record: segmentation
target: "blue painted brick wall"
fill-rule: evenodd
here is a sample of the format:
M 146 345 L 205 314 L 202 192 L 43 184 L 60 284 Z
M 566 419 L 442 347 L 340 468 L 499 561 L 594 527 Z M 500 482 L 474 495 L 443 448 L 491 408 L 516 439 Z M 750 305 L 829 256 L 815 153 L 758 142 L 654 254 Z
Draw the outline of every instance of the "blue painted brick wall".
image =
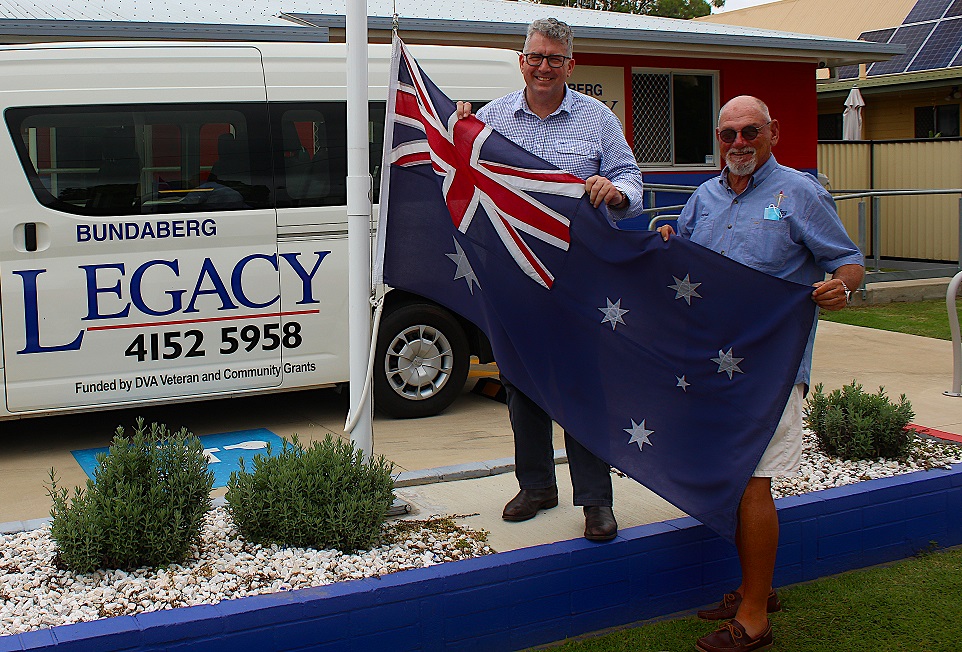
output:
M 366 652 L 372 649 L 431 652 L 516 650 L 709 604 L 738 582 L 739 569 L 734 547 L 692 519 L 686 518 L 624 530 L 612 544 L 595 544 L 579 539 L 363 580 L 168 611 L 120 617 L 0 638 L 0 652 L 25 650 L 175 652 L 185 651 L 222 652 Z M 962 544 L 962 467 L 878 480 L 777 501 L 782 530 L 775 580 L 784 585 L 909 556 L 934 540 L 943 546 Z

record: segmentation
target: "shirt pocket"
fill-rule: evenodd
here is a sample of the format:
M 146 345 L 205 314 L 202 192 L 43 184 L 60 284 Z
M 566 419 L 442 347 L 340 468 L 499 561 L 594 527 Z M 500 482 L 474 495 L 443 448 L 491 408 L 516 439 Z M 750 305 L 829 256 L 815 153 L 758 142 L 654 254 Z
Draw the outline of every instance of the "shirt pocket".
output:
M 601 155 L 600 146 L 596 142 L 568 138 L 560 139 L 553 144 L 548 146 L 549 150 L 553 150 L 559 160 L 564 161 L 565 165 L 560 167 L 583 178 L 597 174 L 599 169 Z
M 790 221 L 787 217 L 777 220 L 768 220 L 760 218 L 752 222 L 750 230 L 750 241 L 745 253 L 745 262 L 750 266 L 761 271 L 774 275 L 783 270 L 788 262 L 795 245 L 791 235 Z
M 690 238 L 691 241 L 707 248 L 712 248 L 712 240 L 714 221 L 710 217 L 708 209 L 704 209 L 698 213 L 693 225 Z

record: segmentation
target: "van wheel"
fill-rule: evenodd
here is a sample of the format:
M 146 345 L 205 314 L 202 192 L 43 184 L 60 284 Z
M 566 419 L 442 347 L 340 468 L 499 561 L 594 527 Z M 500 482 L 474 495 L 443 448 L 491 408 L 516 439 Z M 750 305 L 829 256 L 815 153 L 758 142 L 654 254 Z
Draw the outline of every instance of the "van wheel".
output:
M 380 412 L 395 418 L 411 418 L 435 415 L 447 408 L 463 390 L 470 364 L 470 356 L 466 334 L 457 320 L 447 311 L 433 304 L 420 303 L 404 305 L 382 318 L 376 352 L 374 378 L 374 405 Z

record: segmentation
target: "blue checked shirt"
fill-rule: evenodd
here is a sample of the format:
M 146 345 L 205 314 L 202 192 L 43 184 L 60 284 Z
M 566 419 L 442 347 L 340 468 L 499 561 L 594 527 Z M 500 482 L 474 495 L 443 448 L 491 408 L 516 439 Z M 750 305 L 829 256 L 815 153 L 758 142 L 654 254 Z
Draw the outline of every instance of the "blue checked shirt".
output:
M 600 101 L 568 89 L 559 108 L 543 120 L 529 109 L 522 89 L 490 102 L 477 112 L 478 118 L 521 147 L 561 169 L 582 179 L 595 175 L 600 175 L 610 180 L 629 200 L 629 207 L 620 211 L 607 207 L 612 219 L 619 220 L 637 216 L 643 209 L 643 195 L 642 176 L 617 117 Z
M 864 257 L 846 232 L 838 216 L 833 198 L 811 175 L 780 165 L 772 155 L 753 175 L 745 191 L 737 195 L 728 184 L 726 167 L 720 175 L 703 183 L 687 202 L 678 219 L 678 235 L 767 274 L 805 285 L 812 285 L 845 264 L 864 265 Z M 809 384 L 811 360 L 817 316 L 795 382 Z

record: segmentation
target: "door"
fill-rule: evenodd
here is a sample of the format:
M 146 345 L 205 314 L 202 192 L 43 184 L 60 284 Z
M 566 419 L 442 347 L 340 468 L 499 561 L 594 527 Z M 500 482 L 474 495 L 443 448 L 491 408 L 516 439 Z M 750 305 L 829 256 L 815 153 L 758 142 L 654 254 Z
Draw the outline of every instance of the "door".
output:
M 279 271 L 270 163 L 270 137 L 260 60 L 250 57 L 243 64 L 250 75 L 249 101 L 51 106 L 8 109 L 5 116 L 19 168 L 0 182 L 17 211 L 8 204 L 1 219 L 14 222 L 13 229 L 5 229 L 0 262 L 7 407 L 12 412 L 126 403 L 278 386 L 282 382 Z

